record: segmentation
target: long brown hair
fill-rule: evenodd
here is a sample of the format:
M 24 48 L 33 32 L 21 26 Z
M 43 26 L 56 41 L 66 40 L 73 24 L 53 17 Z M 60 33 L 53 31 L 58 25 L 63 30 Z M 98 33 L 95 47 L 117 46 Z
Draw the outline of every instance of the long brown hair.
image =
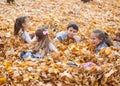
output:
M 48 34 L 45 34 L 43 33 L 47 31 L 43 28 L 39 29 L 37 29 L 35 33 L 37 40 L 38 43 L 35 45 L 35 50 L 37 51 L 41 50 L 39 49 L 45 50 L 45 54 L 47 54 L 48 53 L 50 49 L 49 48 L 50 38 L 49 40 Z
M 21 28 L 22 29 L 23 28 L 22 24 L 26 22 L 26 17 L 25 16 L 23 17 L 18 17 L 15 22 L 14 27 L 14 35 L 18 35 L 18 34 Z
M 97 29 L 98 30 L 95 30 L 92 32 L 98 34 L 98 38 L 104 40 L 101 42 L 105 42 L 108 46 L 112 46 L 113 44 L 109 37 L 109 35 L 107 33 Z

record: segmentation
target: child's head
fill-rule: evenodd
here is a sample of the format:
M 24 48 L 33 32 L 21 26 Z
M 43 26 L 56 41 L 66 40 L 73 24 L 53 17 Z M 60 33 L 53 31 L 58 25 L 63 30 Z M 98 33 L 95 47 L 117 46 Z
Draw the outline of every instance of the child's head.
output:
M 48 39 L 49 40 L 48 34 L 50 33 L 46 30 L 42 28 L 41 29 L 37 29 L 35 33 L 36 37 L 38 42 L 42 40 Z
M 49 43 L 50 41 L 48 36 L 49 32 L 44 29 L 37 29 L 35 33 L 37 41 L 40 42 L 40 48 L 46 48 L 47 47 L 48 48 L 49 47 Z
M 108 46 L 112 45 L 112 43 L 109 39 L 109 37 L 107 33 L 100 30 L 95 30 L 91 33 L 90 37 L 92 41 L 93 45 L 94 46 L 98 46 L 100 43 L 105 42 Z
M 29 28 L 29 25 L 28 18 L 24 16 L 25 17 L 18 17 L 15 22 L 14 27 L 14 35 L 18 35 L 18 34 L 21 28 L 23 32 L 24 31 L 28 28 Z
M 68 37 L 73 38 L 73 36 L 77 34 L 78 30 L 78 26 L 74 23 L 69 23 L 67 27 L 67 29 Z

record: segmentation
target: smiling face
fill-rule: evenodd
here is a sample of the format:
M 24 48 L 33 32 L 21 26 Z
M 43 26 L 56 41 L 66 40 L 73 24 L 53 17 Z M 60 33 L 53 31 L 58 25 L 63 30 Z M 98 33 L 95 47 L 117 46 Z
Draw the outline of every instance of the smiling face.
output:
M 68 37 L 72 38 L 74 38 L 72 37 L 76 35 L 78 31 L 75 29 L 72 28 L 74 27 L 69 27 L 67 31 L 68 35 Z
M 92 42 L 93 46 L 98 46 L 103 40 L 98 38 L 98 34 L 96 33 L 91 33 L 90 37 Z

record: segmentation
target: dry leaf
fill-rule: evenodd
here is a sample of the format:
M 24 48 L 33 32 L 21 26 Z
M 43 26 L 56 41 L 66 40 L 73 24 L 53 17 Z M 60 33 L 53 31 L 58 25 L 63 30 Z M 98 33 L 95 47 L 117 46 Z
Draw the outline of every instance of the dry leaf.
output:
M 3 84 L 7 82 L 7 81 L 6 77 L 0 77 L 0 84 Z
M 0 61 L 0 85 L 11 86 L 98 86 L 98 85 L 102 86 L 106 85 L 107 86 L 119 86 L 120 76 L 119 69 L 120 63 L 120 53 L 119 44 L 120 22 L 120 18 L 119 14 L 120 14 L 119 8 L 120 0 L 91 0 L 90 2 L 86 3 L 81 2 L 81 0 L 40 0 L 15 0 L 15 4 L 4 4 L 7 3 L 3 0 L 0 4 Z M 52 41 L 55 37 L 56 33 L 60 31 L 66 30 L 69 22 L 76 22 L 79 27 L 78 35 L 81 39 L 81 43 L 76 43 L 74 39 L 66 39 L 62 42 L 54 42 L 55 46 L 58 48 L 59 52 L 57 54 L 53 52 L 46 56 L 42 59 L 35 59 L 28 57 L 26 61 L 21 60 L 19 54 L 23 51 L 31 51 L 33 46 L 35 45 L 35 42 L 27 44 L 18 36 L 14 36 L 14 24 L 17 17 L 21 16 L 28 16 L 30 23 L 30 27 L 28 30 L 29 33 L 32 34 L 36 31 L 37 28 L 41 28 L 45 26 L 49 26 L 48 31 L 50 32 L 49 37 Z M 108 33 L 111 39 L 116 42 L 113 42 L 115 46 L 112 46 L 108 48 L 102 49 L 96 56 L 95 51 L 95 47 L 93 47 L 90 38 L 91 32 L 95 29 L 99 29 Z M 68 63 L 69 61 L 78 64 L 83 64 L 85 67 L 71 67 Z M 93 62 L 93 65 L 88 65 L 87 62 Z

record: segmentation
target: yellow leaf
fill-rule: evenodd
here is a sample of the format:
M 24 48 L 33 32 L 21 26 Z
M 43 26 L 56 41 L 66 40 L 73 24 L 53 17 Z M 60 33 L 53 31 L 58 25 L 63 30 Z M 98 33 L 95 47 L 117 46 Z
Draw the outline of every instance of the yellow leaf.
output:
M 105 74 L 106 79 L 107 78 L 113 74 L 113 73 L 117 71 L 117 70 L 112 69 L 109 73 Z
M 72 79 L 72 75 L 66 71 L 65 71 L 59 75 L 62 77 L 67 77 L 71 79 Z
M 30 64 L 29 61 L 23 61 L 20 65 L 20 67 L 28 66 Z
M 3 65 L 7 68 L 11 66 L 12 65 L 11 62 L 3 62 Z
M 35 80 L 39 79 L 40 75 L 39 73 L 36 73 L 34 77 Z
M 2 84 L 6 83 L 7 80 L 6 77 L 0 77 L 0 84 Z
M 99 86 L 98 82 L 96 82 L 94 86 Z
M 24 74 L 23 77 L 23 81 L 29 81 L 30 79 L 29 80 L 29 75 L 28 74 Z
M 54 68 L 49 68 L 48 72 L 51 73 L 55 73 L 55 74 L 59 73 L 59 70 Z
M 118 58 L 117 63 L 120 64 L 120 59 L 119 60 Z

